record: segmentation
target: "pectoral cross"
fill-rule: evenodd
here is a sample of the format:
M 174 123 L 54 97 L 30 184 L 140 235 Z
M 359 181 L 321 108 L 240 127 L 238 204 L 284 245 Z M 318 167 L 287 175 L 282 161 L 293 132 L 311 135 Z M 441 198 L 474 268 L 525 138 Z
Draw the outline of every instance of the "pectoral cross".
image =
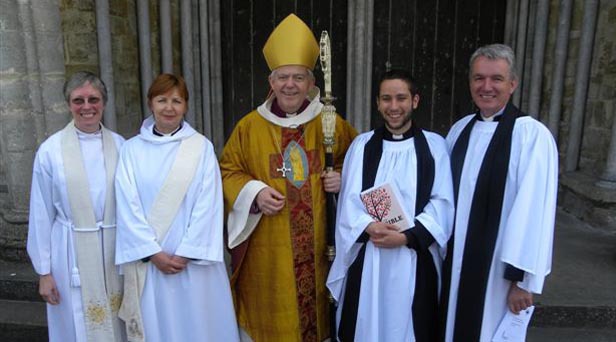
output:
M 287 172 L 291 172 L 293 170 L 290 168 L 288 168 L 287 169 L 285 160 L 282 161 L 282 165 L 281 167 L 276 169 L 277 172 L 281 172 L 282 176 L 282 177 L 286 178 L 286 174 Z

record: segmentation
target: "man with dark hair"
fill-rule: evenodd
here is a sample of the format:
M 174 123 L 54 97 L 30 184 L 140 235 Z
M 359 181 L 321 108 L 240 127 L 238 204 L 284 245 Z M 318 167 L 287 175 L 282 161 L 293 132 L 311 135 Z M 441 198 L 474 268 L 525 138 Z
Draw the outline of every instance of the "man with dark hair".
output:
M 465 116 L 453 126 L 447 138 L 451 151 L 451 160 L 456 208 L 456 216 L 444 266 L 442 301 L 443 338 L 447 341 L 492 341 L 498 326 L 509 309 L 515 315 L 533 304 L 533 293 L 540 293 L 546 276 L 550 273 L 558 172 L 558 153 L 553 137 L 543 124 L 522 112 L 508 101 L 518 85 L 514 64 L 515 57 L 510 47 L 499 43 L 479 48 L 471 57 L 469 84 L 472 98 L 479 109 L 477 113 Z
M 453 196 L 446 141 L 437 134 L 420 129 L 412 120 L 412 116 L 419 103 L 419 95 L 410 73 L 402 70 L 392 70 L 382 76 L 376 101 L 385 123 L 384 127 L 359 135 L 353 142 L 345 159 L 343 170 L 336 233 L 336 256 L 327 284 L 338 303 L 338 336 L 341 341 L 432 341 L 438 337 L 437 318 L 439 279 L 442 251 L 448 240 L 453 219 Z M 399 214 L 392 219 L 380 217 L 394 211 L 397 206 L 408 220 L 402 222 Z M 380 189 L 389 189 L 383 197 Z

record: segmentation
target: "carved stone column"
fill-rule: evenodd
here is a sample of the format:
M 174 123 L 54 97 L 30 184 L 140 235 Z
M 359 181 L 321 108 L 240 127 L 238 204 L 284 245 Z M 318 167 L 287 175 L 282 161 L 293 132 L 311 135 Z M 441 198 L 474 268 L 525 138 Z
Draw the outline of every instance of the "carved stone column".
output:
M 0 242 L 0 258 L 25 259 L 24 247 L 26 238 L 32 165 L 37 145 L 68 121 L 68 115 L 61 91 L 64 80 L 64 62 L 59 5 L 57 1 L 10 0 L 1 2 L 0 15 L 0 37 L 3 47 L 0 53 L 0 142 L 0 165 L 2 169 L 0 180 Z
M 372 53 L 374 2 L 373 0 L 360 0 L 349 2 L 348 9 L 348 43 L 347 66 L 347 106 L 346 110 L 347 120 L 360 132 L 370 130 L 371 106 L 373 99 L 371 94 L 372 80 Z

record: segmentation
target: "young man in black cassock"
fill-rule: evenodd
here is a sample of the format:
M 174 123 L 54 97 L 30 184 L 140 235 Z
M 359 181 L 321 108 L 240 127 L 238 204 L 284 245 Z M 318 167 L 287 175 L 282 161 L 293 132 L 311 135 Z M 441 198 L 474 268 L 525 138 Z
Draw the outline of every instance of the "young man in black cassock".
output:
M 439 279 L 443 250 L 450 235 L 453 218 L 453 197 L 448 153 L 445 140 L 437 134 L 419 129 L 412 119 L 413 111 L 418 107 L 419 97 L 416 87 L 409 73 L 401 70 L 391 70 L 381 78 L 377 100 L 378 109 L 385 122 L 384 127 L 359 135 L 353 142 L 345 159 L 338 207 L 336 233 L 336 258 L 328 278 L 328 286 L 339 305 L 337 314 L 338 336 L 341 341 L 435 341 L 438 335 L 437 318 Z M 408 219 L 408 224 L 402 227 L 375 220 L 359 196 L 363 191 L 387 184 L 391 187 Z

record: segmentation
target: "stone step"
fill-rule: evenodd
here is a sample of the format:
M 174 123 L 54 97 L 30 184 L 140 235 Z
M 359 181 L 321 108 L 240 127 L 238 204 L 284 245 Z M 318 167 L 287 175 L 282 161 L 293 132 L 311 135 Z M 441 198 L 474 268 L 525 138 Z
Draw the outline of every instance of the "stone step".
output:
M 593 259 L 591 263 L 576 264 L 570 260 L 563 262 L 556 260 L 555 265 L 556 272 L 548 278 L 546 294 L 537 297 L 535 313 L 530 325 L 539 329 L 547 328 L 572 329 L 596 329 L 603 330 L 616 329 L 616 303 L 613 296 L 614 290 L 611 267 L 605 267 L 597 268 L 598 261 Z M 12 308 L 19 307 L 21 303 L 30 310 L 36 310 L 37 306 L 32 307 L 33 303 L 38 305 L 39 317 L 45 317 L 45 307 L 38 293 L 38 276 L 29 263 L 4 261 L 0 260 L 0 300 L 6 300 L 10 303 Z M 589 247 L 596 254 L 605 249 L 603 245 L 613 246 L 614 240 L 602 235 L 591 240 L 587 232 L 581 238 L 576 235 L 568 236 L 563 240 L 569 242 L 583 240 L 581 245 Z M 574 250 L 575 246 L 566 245 L 556 250 L 555 259 L 562 259 L 561 252 Z M 578 278 L 570 275 L 576 274 L 583 279 L 595 279 L 595 282 L 581 282 Z M 25 329 L 25 335 L 31 329 L 31 325 L 25 324 L 19 329 Z M 589 250 L 577 251 L 576 255 L 589 255 Z M 574 287 L 578 285 L 584 290 L 591 286 L 593 291 L 583 291 Z M 607 254 L 603 253 L 598 260 L 608 259 Z M 2 320 L 0 331 L 8 329 Z M 566 217 L 560 216 L 560 222 L 566 222 Z M 11 339 L 0 338 L 0 341 L 11 341 Z M 576 265 L 570 269 L 566 267 L 572 264 Z M 558 284 L 568 284 L 562 287 Z M 603 244 L 598 247 L 597 242 Z M 562 230 L 556 233 L 563 234 Z M 47 323 L 43 320 L 43 325 Z
M 556 307 L 552 306 L 548 307 L 537 305 L 528 334 L 528 341 L 557 342 L 568 341 L 572 342 L 593 341 L 616 341 L 616 308 L 608 307 Z M 0 341 L 47 341 L 46 309 L 44 302 L 35 302 L 20 300 L 12 300 L 0 299 Z
M 616 308 L 608 306 L 558 306 L 554 305 L 548 306 L 542 306 L 538 304 L 534 313 L 530 324 L 535 327 L 558 327 L 567 328 L 590 329 L 607 329 L 616 330 Z
M 0 299 L 17 300 L 22 300 L 36 302 L 42 302 L 42 299 L 38 293 L 38 276 L 34 271 L 31 265 L 26 263 L 14 262 L 0 260 Z
M 611 342 L 616 341 L 616 329 L 603 329 L 581 328 L 565 328 L 543 327 L 530 327 L 527 334 L 526 342 Z
M 14 301 L 4 299 L 0 299 L 0 341 L 25 342 L 47 341 L 48 339 L 45 302 Z

